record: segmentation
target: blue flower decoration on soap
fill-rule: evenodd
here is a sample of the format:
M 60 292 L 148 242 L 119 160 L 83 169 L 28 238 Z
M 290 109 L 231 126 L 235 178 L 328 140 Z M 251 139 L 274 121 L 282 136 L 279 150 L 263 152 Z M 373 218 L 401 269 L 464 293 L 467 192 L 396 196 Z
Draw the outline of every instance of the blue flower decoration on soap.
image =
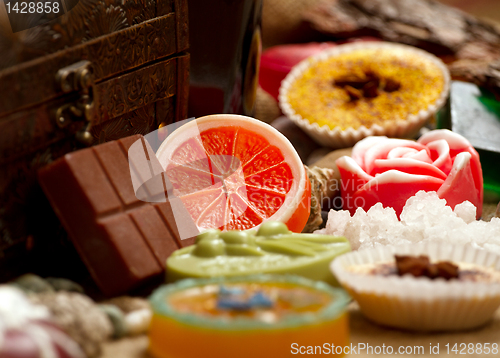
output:
M 229 288 L 225 286 L 221 285 L 219 291 L 217 302 L 217 308 L 224 310 L 247 311 L 258 308 L 273 308 L 274 303 L 271 299 L 262 292 L 257 292 L 248 298 L 244 296 L 245 290 L 238 288 Z

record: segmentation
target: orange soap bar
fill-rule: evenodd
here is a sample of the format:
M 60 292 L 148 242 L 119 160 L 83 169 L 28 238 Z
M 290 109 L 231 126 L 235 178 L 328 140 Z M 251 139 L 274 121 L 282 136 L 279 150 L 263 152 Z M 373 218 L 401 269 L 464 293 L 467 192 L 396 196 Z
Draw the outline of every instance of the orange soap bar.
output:
M 162 287 L 153 293 L 151 300 L 154 313 L 150 329 L 150 345 L 149 350 L 152 356 L 158 358 L 196 358 L 206 356 L 225 358 L 240 357 L 270 357 L 277 358 L 294 356 L 294 352 L 302 346 L 320 346 L 325 349 L 339 346 L 344 347 L 349 345 L 348 317 L 345 308 L 350 299 L 343 290 L 296 276 L 257 275 L 237 278 L 190 279 Z

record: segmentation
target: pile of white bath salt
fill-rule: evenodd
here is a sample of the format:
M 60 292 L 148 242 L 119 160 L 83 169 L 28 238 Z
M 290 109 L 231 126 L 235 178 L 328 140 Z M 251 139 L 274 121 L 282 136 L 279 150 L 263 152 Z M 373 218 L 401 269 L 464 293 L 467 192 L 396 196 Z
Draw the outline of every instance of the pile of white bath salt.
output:
M 349 240 L 353 250 L 359 250 L 374 247 L 380 245 L 397 245 L 401 244 L 431 241 L 442 241 L 460 244 L 470 244 L 474 247 L 481 248 L 500 254 L 500 218 L 493 218 L 490 222 L 476 221 L 476 207 L 471 203 L 467 201 L 457 205 L 454 210 L 446 204 L 446 200 L 439 198 L 435 192 L 428 192 L 420 191 L 414 196 L 408 199 L 399 220 L 393 208 L 383 208 L 382 204 L 378 203 L 365 212 L 362 208 L 358 208 L 352 218 L 348 210 L 340 211 L 330 210 L 325 228 L 314 232 L 317 233 L 340 236 L 344 236 Z

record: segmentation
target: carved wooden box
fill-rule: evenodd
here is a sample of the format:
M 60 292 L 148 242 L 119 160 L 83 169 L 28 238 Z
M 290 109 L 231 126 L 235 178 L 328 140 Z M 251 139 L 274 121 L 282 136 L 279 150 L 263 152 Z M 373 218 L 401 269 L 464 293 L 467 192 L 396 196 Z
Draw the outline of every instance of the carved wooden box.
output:
M 57 231 L 58 223 L 37 183 L 36 174 L 38 169 L 70 151 L 135 134 L 146 134 L 163 125 L 186 118 L 189 68 L 187 0 L 79 0 L 78 4 L 65 15 L 46 24 L 21 32 L 11 33 L 4 7 L 0 5 L 0 280 L 31 269 L 45 260 L 56 251 Z

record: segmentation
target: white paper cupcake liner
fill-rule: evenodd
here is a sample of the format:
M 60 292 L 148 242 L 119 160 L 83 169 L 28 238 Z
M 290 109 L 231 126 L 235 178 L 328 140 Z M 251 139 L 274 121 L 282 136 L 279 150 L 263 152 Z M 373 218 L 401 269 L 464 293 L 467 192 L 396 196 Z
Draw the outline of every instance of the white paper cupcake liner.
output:
M 279 103 L 283 113 L 321 145 L 334 148 L 349 147 L 365 137 L 372 135 L 405 138 L 413 137 L 429 120 L 435 116 L 439 109 L 443 107 L 449 95 L 450 81 L 450 73 L 445 64 L 437 57 L 425 51 L 406 45 L 383 42 L 359 42 L 355 43 L 340 45 L 324 51 L 302 61 L 294 67 L 282 82 L 279 93 Z M 371 48 L 386 48 L 406 51 L 427 59 L 436 65 L 442 72 L 444 83 L 443 89 L 438 99 L 426 108 L 421 110 L 416 114 L 411 114 L 404 118 L 388 121 L 381 125 L 376 124 L 368 128 L 363 126 L 356 129 L 350 128 L 344 130 L 337 128 L 332 129 L 327 125 L 320 126 L 316 123 L 312 123 L 295 112 L 288 100 L 288 92 L 295 82 L 309 67 L 318 62 L 324 61 L 331 57 L 361 49 L 369 49 Z
M 500 305 L 500 283 L 493 283 L 437 279 L 433 280 L 426 277 L 415 277 L 408 275 L 401 277 L 396 275 L 382 276 L 354 273 L 345 269 L 355 265 L 394 261 L 394 254 L 415 256 L 426 255 L 433 261 L 446 261 L 470 263 L 500 271 L 500 256 L 485 250 L 477 249 L 468 245 L 464 246 L 440 242 L 440 243 L 429 242 L 425 243 L 396 246 L 384 246 L 345 254 L 334 260 L 331 265 L 331 270 L 342 285 L 358 303 L 362 312 L 368 319 L 383 325 L 417 331 L 442 331 L 471 329 L 487 323 Z

